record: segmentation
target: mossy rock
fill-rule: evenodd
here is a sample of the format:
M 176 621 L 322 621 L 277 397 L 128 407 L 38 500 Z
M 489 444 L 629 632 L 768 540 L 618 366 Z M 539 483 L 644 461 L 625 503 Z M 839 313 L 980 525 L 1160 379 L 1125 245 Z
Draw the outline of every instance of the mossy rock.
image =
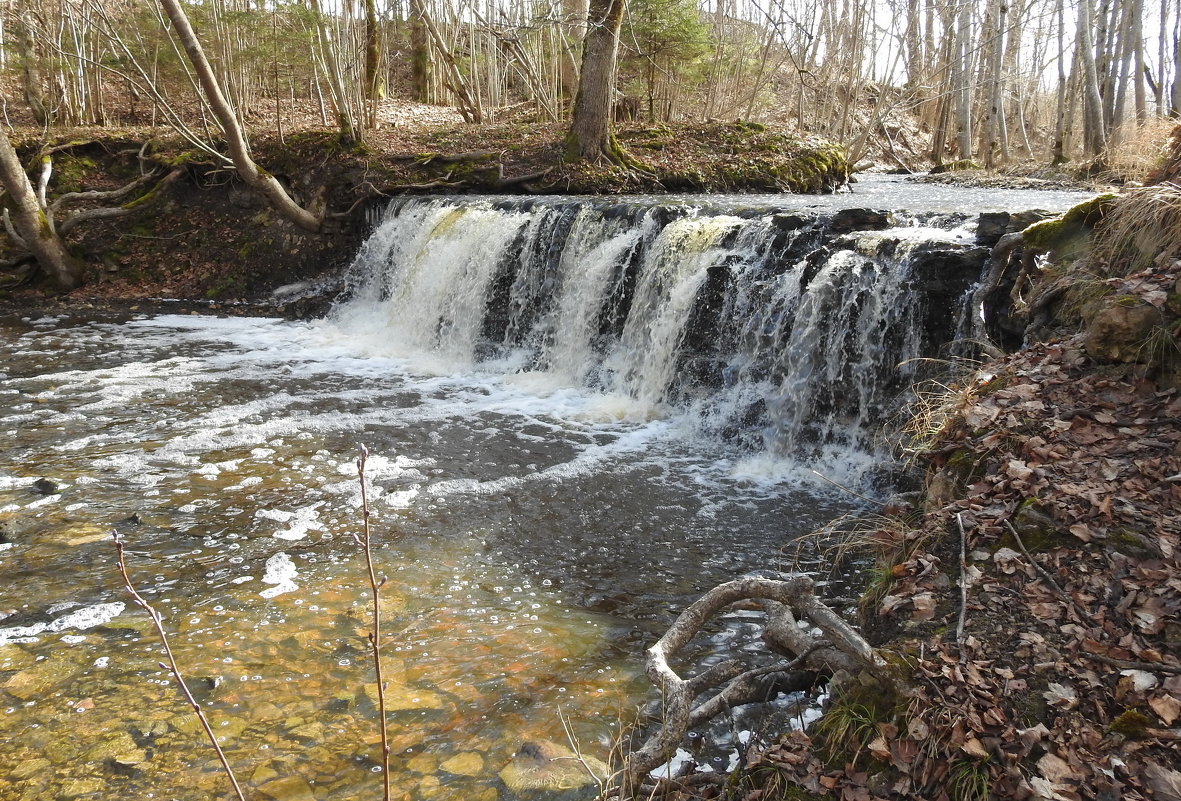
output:
M 1138 739 L 1144 736 L 1146 729 L 1152 726 L 1152 720 L 1142 712 L 1135 710 L 1126 710 L 1114 719 L 1108 727 L 1110 731 L 1130 739 Z
M 1053 255 L 1056 259 L 1074 259 L 1083 254 L 1089 244 L 1091 231 L 1111 207 L 1118 195 L 1106 193 L 1074 206 L 1058 217 L 1033 224 L 1022 232 L 1022 239 L 1025 249 L 1030 252 Z
M 969 487 L 985 475 L 986 469 L 983 457 L 971 449 L 961 448 L 953 453 L 946 463 L 928 479 L 923 507 L 928 511 L 941 508 L 953 501 L 964 497 Z

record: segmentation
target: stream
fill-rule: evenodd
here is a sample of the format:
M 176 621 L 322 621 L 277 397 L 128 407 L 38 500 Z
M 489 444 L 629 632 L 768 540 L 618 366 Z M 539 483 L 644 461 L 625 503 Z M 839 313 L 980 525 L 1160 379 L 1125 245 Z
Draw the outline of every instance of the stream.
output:
M 366 637 L 370 599 L 362 555 L 353 539 L 362 523 L 356 447 L 366 444 L 375 559 L 381 575 L 390 735 L 396 798 L 487 801 L 514 797 L 495 777 L 523 741 L 570 742 L 602 760 L 655 694 L 642 673 L 643 651 L 702 590 L 755 569 L 813 570 L 843 612 L 853 600 L 813 555 L 800 562 L 785 545 L 865 503 L 833 483 L 873 495 L 881 453 L 873 434 L 906 380 L 898 364 L 933 353 L 964 313 L 925 289 L 932 251 L 963 265 L 964 278 L 937 291 L 959 298 L 979 271 L 974 215 L 983 208 L 1063 208 L 1083 197 L 1067 193 L 1004 193 L 907 186 L 877 178 L 859 200 L 773 197 L 702 199 L 404 199 L 390 205 L 348 275 L 349 291 L 325 320 L 307 322 L 191 315 L 23 318 L 0 321 L 0 576 L 0 799 L 227 798 L 225 778 L 166 670 L 149 620 L 122 588 L 110 532 L 124 538 L 132 580 L 164 617 L 173 649 L 250 797 L 325 801 L 376 797 L 380 792 L 375 686 Z M 871 202 L 915 209 L 880 231 L 834 235 L 830 215 Z M 752 647 L 747 612 L 735 611 L 702 638 L 697 651 Z M 699 757 L 719 769 L 729 758 L 723 749 Z

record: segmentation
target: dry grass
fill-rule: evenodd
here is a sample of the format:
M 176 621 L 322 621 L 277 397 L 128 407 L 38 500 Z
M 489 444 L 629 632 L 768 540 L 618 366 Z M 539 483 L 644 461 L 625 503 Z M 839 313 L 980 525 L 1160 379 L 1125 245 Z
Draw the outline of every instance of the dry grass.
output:
M 1104 180 L 1121 183 L 1133 181 L 1144 181 L 1151 171 L 1158 167 L 1166 155 L 1169 136 L 1177 121 L 1162 117 L 1150 117 L 1143 122 L 1130 121 L 1121 125 L 1114 130 L 1100 160 L 1105 167 Z
M 1181 257 L 1181 183 L 1166 182 L 1153 186 L 1133 188 L 1125 191 L 1111 207 L 1103 219 L 1095 228 L 1091 246 L 1090 265 L 1096 271 L 1108 276 L 1125 275 L 1141 270 L 1162 267 Z

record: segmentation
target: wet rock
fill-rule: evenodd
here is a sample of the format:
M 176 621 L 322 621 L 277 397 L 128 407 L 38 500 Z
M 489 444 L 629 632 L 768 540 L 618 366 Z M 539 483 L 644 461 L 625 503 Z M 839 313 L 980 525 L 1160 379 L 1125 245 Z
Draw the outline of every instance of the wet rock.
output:
M 167 733 L 169 728 L 166 722 L 162 720 L 142 720 L 131 724 L 129 728 L 132 736 L 138 745 L 142 746 Z
M 548 741 L 529 741 L 522 744 L 509 764 L 498 773 L 507 788 L 514 792 L 545 790 L 566 790 L 589 786 L 599 780 L 605 780 L 610 774 L 610 770 L 602 761 L 588 755 L 579 756 L 569 749 Z
M 16 780 L 24 780 L 39 775 L 49 776 L 52 772 L 52 764 L 49 760 L 42 758 L 30 759 L 19 762 L 9 773 L 9 777 Z
M 75 524 L 67 527 L 60 532 L 66 545 L 73 547 L 112 539 L 108 528 L 92 524 Z
M 147 753 L 141 749 L 137 749 L 114 757 L 107 763 L 113 772 L 123 775 L 136 775 L 141 772 L 141 766 L 148 761 Z
M 53 481 L 46 478 L 39 478 L 32 485 L 32 489 L 38 493 L 44 495 L 52 495 L 57 493 L 59 489 L 58 484 Z
M 833 216 L 830 223 L 831 230 L 836 233 L 846 233 L 854 231 L 875 230 L 883 230 L 889 227 L 889 213 L 886 211 L 860 208 L 838 210 Z
M 484 760 L 480 754 L 473 752 L 463 752 L 441 763 L 440 769 L 449 773 L 464 776 L 478 776 L 484 771 Z
M 134 741 L 130 733 L 126 732 L 120 732 L 93 746 L 83 754 L 83 759 L 88 762 L 102 763 L 128 755 L 143 754 Z
M 442 696 L 432 691 L 401 684 L 390 682 L 385 691 L 385 708 L 389 711 L 423 710 L 424 709 L 437 710 L 444 708 L 444 700 Z M 363 691 L 376 708 L 378 702 L 376 684 L 366 684 Z
M 978 244 L 991 248 L 997 244 L 1001 237 L 1007 234 L 1019 232 L 1039 221 L 1053 217 L 1053 213 L 1042 210 L 1028 210 L 1014 213 L 1006 211 L 980 213 L 978 219 L 975 240 Z
M 258 765 L 252 774 L 250 780 L 253 785 L 260 785 L 272 781 L 279 778 L 279 774 L 269 762 Z
M 292 729 L 288 732 L 291 737 L 310 742 L 317 742 L 322 739 L 324 731 L 324 726 L 318 723 L 312 722 L 297 727 Z
M 1084 350 L 1095 359 L 1120 362 L 1135 362 L 1140 360 L 1147 340 L 1162 320 L 1161 312 L 1150 304 L 1131 296 L 1116 296 L 1105 303 L 1088 325 L 1085 333 Z
M 276 801 L 316 801 L 308 783 L 301 778 L 294 776 L 289 776 L 265 783 L 258 788 L 261 794 Z
M 58 792 L 57 799 L 67 800 L 87 796 L 101 792 L 105 786 L 105 781 L 95 778 L 79 778 L 65 781 Z
M 432 754 L 424 753 L 420 753 L 409 759 L 406 763 L 406 769 L 412 772 L 422 774 L 433 774 L 436 770 L 438 763 L 437 758 Z
M 4 690 L 22 701 L 26 701 L 48 695 L 51 690 L 74 676 L 81 668 L 77 663 L 57 656 L 35 663 L 11 676 L 3 685 Z

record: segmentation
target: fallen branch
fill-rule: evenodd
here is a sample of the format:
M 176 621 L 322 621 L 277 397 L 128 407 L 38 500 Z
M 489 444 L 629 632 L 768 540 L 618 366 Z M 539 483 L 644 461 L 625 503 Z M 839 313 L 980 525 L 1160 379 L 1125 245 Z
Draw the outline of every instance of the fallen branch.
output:
M 1051 589 L 1060 599 L 1069 604 L 1086 620 L 1094 622 L 1091 613 L 1079 604 L 1074 598 L 1067 594 L 1055 580 L 1030 554 L 1026 548 L 1020 536 L 1009 520 L 1005 519 L 1003 523 L 1013 537 L 1021 552 Z
M 815 597 L 813 579 L 799 573 L 777 578 L 761 576 L 746 577 L 717 586 L 688 607 L 648 651 L 647 674 L 662 691 L 664 699 L 662 726 L 625 762 L 624 779 L 632 790 L 641 787 L 644 776 L 667 760 L 689 729 L 706 721 L 748 697 L 756 679 L 772 673 L 785 673 L 799 666 L 824 674 L 842 670 L 877 669 L 878 661 L 873 648 L 838 615 Z M 791 651 L 796 657 L 786 664 L 748 670 L 735 660 L 728 660 L 690 679 L 683 679 L 669 666 L 669 660 L 682 649 L 715 614 L 736 602 L 751 599 L 762 599 L 775 635 L 765 639 Z M 819 638 L 796 625 L 795 613 L 807 619 L 823 634 Z M 725 686 L 695 707 L 697 696 L 724 682 Z

